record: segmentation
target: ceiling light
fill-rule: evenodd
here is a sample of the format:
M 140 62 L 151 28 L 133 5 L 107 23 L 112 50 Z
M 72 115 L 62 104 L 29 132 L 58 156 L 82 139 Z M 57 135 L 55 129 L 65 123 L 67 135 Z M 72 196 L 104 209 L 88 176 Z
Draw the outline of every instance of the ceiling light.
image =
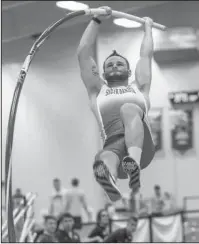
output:
M 88 9 L 90 7 L 86 4 L 74 1 L 58 1 L 57 3 L 56 1 L 56 6 L 62 8 L 72 11 L 76 11 Z
M 141 26 L 142 24 L 139 23 L 128 19 L 122 18 L 118 18 L 113 20 L 114 24 L 124 27 L 129 28 L 137 28 Z

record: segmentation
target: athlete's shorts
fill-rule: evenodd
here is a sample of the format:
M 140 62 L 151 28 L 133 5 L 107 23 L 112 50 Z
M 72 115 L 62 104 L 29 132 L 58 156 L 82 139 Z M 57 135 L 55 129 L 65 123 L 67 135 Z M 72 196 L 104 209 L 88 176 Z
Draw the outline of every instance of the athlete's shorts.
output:
M 104 151 L 111 151 L 115 153 L 119 158 L 120 162 L 120 164 L 118 168 L 118 178 L 120 179 L 124 179 L 128 178 L 127 174 L 123 171 L 122 165 L 121 163 L 124 157 L 128 155 L 128 153 L 125 142 L 125 138 L 124 133 L 115 135 L 112 136 L 107 138 L 104 145 L 103 150 Z M 145 114 L 143 119 L 144 133 L 144 139 L 142 152 L 140 164 L 141 169 L 145 168 L 149 165 L 153 158 L 155 154 L 155 148 L 149 123 L 146 115 Z

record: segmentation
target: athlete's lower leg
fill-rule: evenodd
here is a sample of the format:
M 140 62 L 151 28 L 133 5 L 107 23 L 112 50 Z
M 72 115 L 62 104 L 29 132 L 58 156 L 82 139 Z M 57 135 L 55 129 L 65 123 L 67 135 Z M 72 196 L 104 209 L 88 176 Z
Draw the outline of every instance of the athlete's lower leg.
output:
M 116 185 L 117 173 L 118 172 L 119 160 L 118 156 L 114 153 L 110 151 L 101 151 L 96 155 L 94 164 L 93 166 L 95 177 L 97 181 L 103 188 L 105 190 L 111 201 L 116 201 L 120 199 L 121 195 L 119 190 Z
M 121 115 L 123 122 L 125 130 L 125 140 L 126 146 L 128 150 L 129 156 L 133 158 L 139 166 L 140 168 L 140 162 L 142 151 L 144 136 L 144 131 L 143 124 L 142 120 L 143 114 L 142 110 L 136 105 L 130 104 L 124 104 L 121 109 Z
M 140 180 L 140 163 L 142 152 L 143 143 L 144 137 L 144 131 L 143 124 L 142 120 L 143 114 L 142 110 L 136 105 L 130 104 L 126 104 L 122 106 L 121 111 L 121 118 L 122 118 L 125 130 L 125 141 L 129 156 L 125 157 L 123 160 L 123 167 L 124 171 L 128 174 L 130 179 L 129 182 L 129 187 L 132 189 L 136 204 L 137 205 L 137 199 L 139 198 Z

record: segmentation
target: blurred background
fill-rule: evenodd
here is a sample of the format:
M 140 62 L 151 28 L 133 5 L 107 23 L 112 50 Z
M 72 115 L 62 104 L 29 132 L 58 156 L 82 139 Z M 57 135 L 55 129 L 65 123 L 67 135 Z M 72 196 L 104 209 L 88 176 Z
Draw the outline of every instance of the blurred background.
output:
M 97 123 L 90 109 L 87 93 L 81 80 L 76 53 L 80 39 L 91 17 L 82 16 L 64 24 L 57 29 L 44 44 L 36 55 L 30 67 L 20 98 L 16 119 L 12 158 L 13 166 L 13 199 L 20 199 L 17 206 L 21 206 L 21 199 L 25 199 L 22 204 L 26 204 L 26 197 L 29 192 L 37 194 L 34 204 L 34 217 L 37 223 L 42 223 L 44 215 L 53 214 L 52 206 L 58 194 L 58 210 L 61 209 L 60 196 L 82 196 L 86 203 L 86 211 L 77 204 L 76 209 L 70 212 L 75 216 L 81 216 L 82 223 L 95 222 L 97 212 L 105 207 L 108 202 L 102 190 L 94 180 L 92 166 L 95 154 L 101 146 Z M 199 129 L 197 125 L 199 121 L 199 25 L 198 17 L 199 13 L 199 3 L 195 1 L 81 1 L 86 7 L 95 8 L 102 6 L 109 6 L 114 10 L 121 11 L 141 17 L 148 16 L 156 22 L 167 26 L 168 30 L 164 32 L 153 29 L 153 33 L 155 49 L 152 67 L 152 83 L 150 96 L 151 100 L 150 122 L 156 147 L 156 155 L 151 165 L 141 173 L 142 190 L 141 197 L 143 221 L 152 213 L 162 215 L 174 213 L 176 223 L 172 222 L 178 230 L 178 236 L 171 240 L 161 239 L 160 235 L 155 235 L 156 241 L 181 241 L 194 242 L 199 241 L 199 212 L 192 211 L 198 209 L 199 203 L 199 141 L 198 137 Z M 72 10 L 58 7 L 55 1 L 2 1 L 2 113 L 2 218 L 6 218 L 4 213 L 5 205 L 4 189 L 5 175 L 5 149 L 8 118 L 13 94 L 21 67 L 31 47 L 36 39 L 48 26 Z M 119 20 L 113 18 L 102 24 L 96 45 L 96 54 L 100 72 L 105 58 L 115 49 L 129 60 L 133 72 L 139 57 L 139 53 L 143 32 L 142 27 L 136 23 Z M 118 184 L 124 195 L 124 199 L 111 206 L 108 211 L 112 218 L 118 220 L 125 218 L 129 195 L 128 186 L 128 181 L 119 181 Z M 149 233 L 144 241 L 154 241 Z M 78 179 L 78 186 L 73 186 L 74 179 Z M 88 232 L 81 232 L 81 236 L 85 236 Z M 184 210 L 192 212 L 181 214 Z M 132 72 L 132 81 L 135 73 Z

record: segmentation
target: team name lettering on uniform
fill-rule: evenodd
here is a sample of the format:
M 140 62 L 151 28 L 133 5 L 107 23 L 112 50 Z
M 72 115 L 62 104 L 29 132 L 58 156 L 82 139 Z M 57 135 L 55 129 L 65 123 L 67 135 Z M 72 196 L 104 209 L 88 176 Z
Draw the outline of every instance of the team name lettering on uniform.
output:
M 106 92 L 105 96 L 107 96 L 113 94 L 119 94 L 117 95 L 122 94 L 129 92 L 134 93 L 135 93 L 134 89 L 131 87 L 127 87 L 129 88 L 111 88 L 106 90 Z

